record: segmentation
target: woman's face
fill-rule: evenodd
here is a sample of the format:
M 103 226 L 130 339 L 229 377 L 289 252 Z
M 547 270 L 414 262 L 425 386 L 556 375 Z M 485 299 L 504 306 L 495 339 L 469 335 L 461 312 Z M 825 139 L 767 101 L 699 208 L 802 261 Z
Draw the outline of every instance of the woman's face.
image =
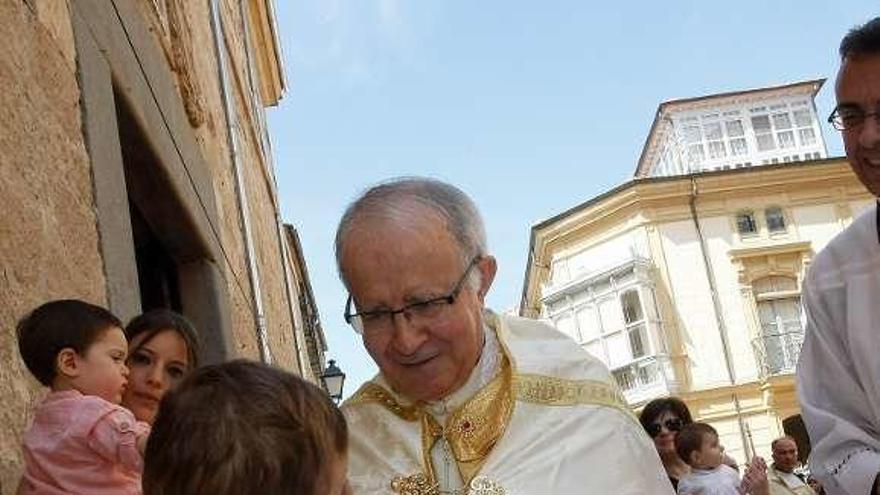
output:
M 656 449 L 661 456 L 665 454 L 670 455 L 675 453 L 675 438 L 682 425 L 682 421 L 674 412 L 667 410 L 660 414 L 653 422 L 655 428 L 659 427 L 659 433 L 653 439 Z
M 186 341 L 175 329 L 160 330 L 144 343 L 148 333 L 144 333 L 134 337 L 128 346 L 132 351 L 128 358 L 129 375 L 127 388 L 123 394 L 122 405 L 130 409 L 137 419 L 151 424 L 157 412 L 160 401 L 166 392 L 174 387 L 190 369 Z

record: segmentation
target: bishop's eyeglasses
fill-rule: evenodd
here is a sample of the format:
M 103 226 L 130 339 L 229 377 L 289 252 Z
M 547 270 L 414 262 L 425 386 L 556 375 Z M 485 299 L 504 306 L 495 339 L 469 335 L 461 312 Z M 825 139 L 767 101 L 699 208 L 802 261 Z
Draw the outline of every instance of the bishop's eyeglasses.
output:
M 448 314 L 449 308 L 454 304 L 474 266 L 478 263 L 482 256 L 478 255 L 473 258 L 456 284 L 449 294 L 442 296 L 421 301 L 417 301 L 397 309 L 378 309 L 352 313 L 352 295 L 348 295 L 344 316 L 345 321 L 353 327 L 358 334 L 374 334 L 390 330 L 393 326 L 395 316 L 401 314 L 410 324 L 414 325 L 439 320 Z

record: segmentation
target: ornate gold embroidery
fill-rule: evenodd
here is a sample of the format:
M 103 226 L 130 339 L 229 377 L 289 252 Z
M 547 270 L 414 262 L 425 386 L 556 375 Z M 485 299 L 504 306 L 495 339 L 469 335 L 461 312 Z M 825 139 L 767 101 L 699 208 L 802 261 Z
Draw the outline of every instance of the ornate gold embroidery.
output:
M 428 454 L 436 441 L 441 437 L 445 438 L 455 459 L 466 486 L 479 471 L 488 455 L 505 430 L 513 410 L 512 373 L 506 356 L 502 356 L 501 368 L 494 378 L 476 394 L 458 409 L 447 419 L 445 427 L 441 427 L 432 416 L 425 414 L 422 419 L 422 442 L 428 471 L 434 480 Z
M 391 483 L 392 491 L 401 495 L 440 495 L 441 493 L 436 483 L 431 483 L 428 477 L 423 472 L 408 476 L 398 476 L 393 479 Z M 451 492 L 442 492 L 451 495 L 506 495 L 506 492 L 500 484 L 484 476 L 477 476 L 470 483 L 466 489 L 458 490 Z
M 351 397 L 345 401 L 344 406 L 353 406 L 358 404 L 373 403 L 378 403 L 405 421 L 416 421 L 421 417 L 422 411 L 418 404 L 406 406 L 400 404 L 393 396 L 390 392 L 381 386 L 372 382 L 367 382 Z
M 478 476 L 473 479 L 470 484 L 468 495 L 505 495 L 506 493 L 502 486 L 498 483 L 484 476 Z
M 393 479 L 391 483 L 391 489 L 396 493 L 403 495 L 439 495 L 439 489 L 436 483 L 432 483 L 426 475 L 421 473 L 408 476 L 398 476 Z
M 589 380 L 570 380 L 534 374 L 519 374 L 514 377 L 513 383 L 516 399 L 525 402 L 551 406 L 592 405 L 597 405 L 616 408 L 632 415 L 621 392 L 615 387 L 605 382 Z

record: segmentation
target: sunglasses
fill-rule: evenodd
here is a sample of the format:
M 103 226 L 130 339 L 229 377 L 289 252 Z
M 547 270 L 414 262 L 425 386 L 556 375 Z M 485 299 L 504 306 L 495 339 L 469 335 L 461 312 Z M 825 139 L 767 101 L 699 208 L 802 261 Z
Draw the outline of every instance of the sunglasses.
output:
M 659 435 L 664 427 L 671 432 L 677 432 L 681 430 L 684 425 L 682 420 L 678 418 L 671 418 L 662 423 L 654 423 L 647 425 L 646 429 L 649 435 L 653 438 Z

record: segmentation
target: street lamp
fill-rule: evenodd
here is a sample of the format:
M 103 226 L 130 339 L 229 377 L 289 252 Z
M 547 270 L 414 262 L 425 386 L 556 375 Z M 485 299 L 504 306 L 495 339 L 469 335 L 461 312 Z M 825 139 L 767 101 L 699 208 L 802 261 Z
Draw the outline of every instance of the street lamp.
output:
M 342 393 L 345 375 L 336 365 L 335 360 L 330 359 L 328 365 L 321 377 L 322 384 L 329 395 L 334 402 L 338 402 L 342 397 Z

